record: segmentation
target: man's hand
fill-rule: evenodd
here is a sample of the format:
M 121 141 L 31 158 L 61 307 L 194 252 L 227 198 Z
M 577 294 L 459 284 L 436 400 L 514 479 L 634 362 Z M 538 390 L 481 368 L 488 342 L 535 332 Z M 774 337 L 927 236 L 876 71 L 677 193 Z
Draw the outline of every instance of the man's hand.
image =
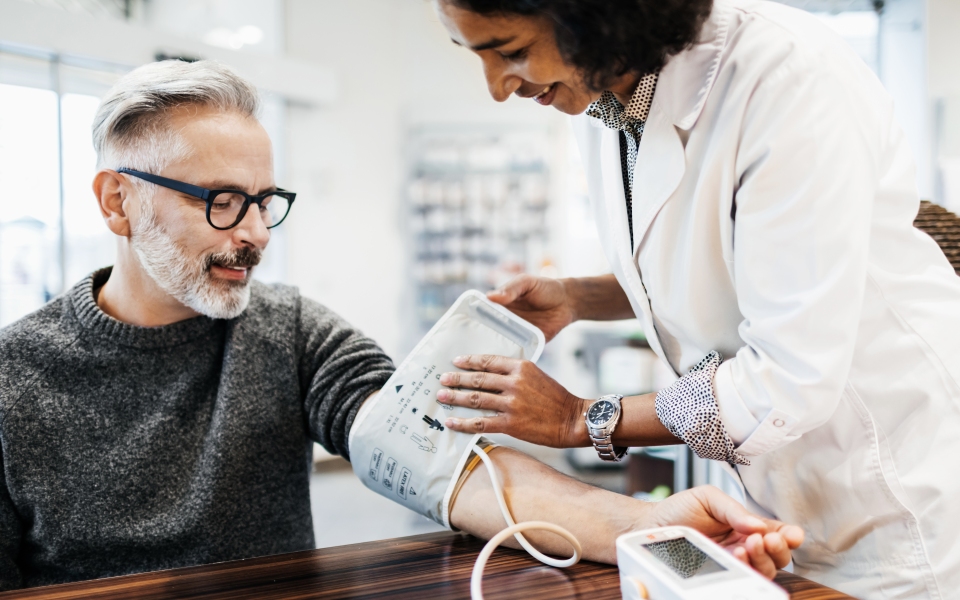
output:
M 800 527 L 787 525 L 775 520 L 763 519 L 750 514 L 742 505 L 712 486 L 701 486 L 671 496 L 653 505 L 654 509 L 649 518 L 653 523 L 644 527 L 659 527 L 675 525 L 684 525 L 699 531 L 730 551 L 735 557 L 752 567 L 766 577 L 772 579 L 778 569 L 785 567 L 791 561 L 791 551 L 799 547 L 804 540 L 804 532 Z
M 454 365 L 473 373 L 443 373 L 439 383 L 452 389 L 442 389 L 437 392 L 437 401 L 446 404 L 496 412 L 494 416 L 484 417 L 446 419 L 445 425 L 452 430 L 469 433 L 504 433 L 535 444 L 559 448 L 585 446 L 589 444 L 583 413 L 588 402 L 573 395 L 531 362 L 490 355 L 473 355 L 454 358 Z
M 524 274 L 516 277 L 498 289 L 487 293 L 487 297 L 492 301 L 505 307 L 542 330 L 548 343 L 566 326 L 577 320 L 572 300 L 562 280 L 533 276 Z
M 542 520 L 560 525 L 575 535 L 583 546 L 583 559 L 616 564 L 616 538 L 623 534 L 642 529 L 674 525 L 689 526 L 710 537 L 768 578 L 789 562 L 791 552 L 803 542 L 803 532 L 800 528 L 753 516 L 745 508 L 716 488 L 703 486 L 675 494 L 658 503 L 643 502 L 591 486 L 563 475 L 530 457 L 509 448 L 501 447 L 490 451 L 489 456 L 496 465 L 507 501 L 516 522 Z M 479 466 L 469 474 L 451 509 L 451 523 L 457 528 L 488 539 L 506 527 L 485 468 Z M 532 531 L 523 535 L 542 552 L 558 556 L 569 556 L 569 543 L 552 533 Z M 512 538 L 505 545 L 519 547 Z

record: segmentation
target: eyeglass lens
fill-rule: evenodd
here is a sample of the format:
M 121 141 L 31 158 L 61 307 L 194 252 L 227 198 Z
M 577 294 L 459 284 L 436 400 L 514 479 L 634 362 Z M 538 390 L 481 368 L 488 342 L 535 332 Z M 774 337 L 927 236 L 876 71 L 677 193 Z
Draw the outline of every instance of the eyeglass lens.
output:
M 232 193 L 220 193 L 213 198 L 210 206 L 209 217 L 212 225 L 221 228 L 227 228 L 236 224 L 245 202 L 244 196 Z M 260 205 L 260 213 L 266 227 L 272 227 L 281 222 L 289 211 L 290 203 L 287 198 L 272 194 L 265 197 Z M 251 205 L 250 210 L 256 209 L 256 205 Z

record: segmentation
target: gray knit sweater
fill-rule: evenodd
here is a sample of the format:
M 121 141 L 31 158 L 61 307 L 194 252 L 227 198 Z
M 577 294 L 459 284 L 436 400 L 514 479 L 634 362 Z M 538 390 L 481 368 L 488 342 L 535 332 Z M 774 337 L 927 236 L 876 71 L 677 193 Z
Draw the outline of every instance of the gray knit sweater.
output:
M 3 478 L 0 487 L 0 589 L 42 585 L 302 550 L 314 548 L 308 481 L 312 440 L 346 457 L 348 432 L 362 400 L 385 383 L 394 368 L 389 358 L 372 342 L 324 307 L 300 296 L 295 288 L 253 283 L 250 306 L 240 317 L 227 321 L 199 317 L 160 328 L 144 328 L 121 323 L 100 311 L 92 294 L 109 276 L 109 269 L 97 272 L 38 311 L 0 331 L 0 445 Z

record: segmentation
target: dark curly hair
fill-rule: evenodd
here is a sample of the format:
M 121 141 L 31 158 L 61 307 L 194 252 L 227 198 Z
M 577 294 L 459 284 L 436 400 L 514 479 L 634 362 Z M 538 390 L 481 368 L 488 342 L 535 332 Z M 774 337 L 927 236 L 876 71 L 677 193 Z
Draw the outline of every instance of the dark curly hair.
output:
M 517 15 L 547 18 L 552 22 L 558 47 L 564 60 L 582 71 L 586 85 L 595 90 L 603 90 L 619 77 L 631 72 L 642 74 L 658 72 L 670 57 L 686 48 L 696 41 L 702 24 L 711 11 L 713 0 L 442 0 L 455 6 L 480 14 Z

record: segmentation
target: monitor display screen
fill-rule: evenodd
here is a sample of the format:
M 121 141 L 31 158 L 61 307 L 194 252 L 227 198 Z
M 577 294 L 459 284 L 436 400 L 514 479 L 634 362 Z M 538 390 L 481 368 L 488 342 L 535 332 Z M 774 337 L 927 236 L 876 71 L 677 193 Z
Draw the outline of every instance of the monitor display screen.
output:
M 678 538 L 644 545 L 652 555 L 684 579 L 726 571 L 725 567 L 711 558 L 705 553 L 685 538 Z

